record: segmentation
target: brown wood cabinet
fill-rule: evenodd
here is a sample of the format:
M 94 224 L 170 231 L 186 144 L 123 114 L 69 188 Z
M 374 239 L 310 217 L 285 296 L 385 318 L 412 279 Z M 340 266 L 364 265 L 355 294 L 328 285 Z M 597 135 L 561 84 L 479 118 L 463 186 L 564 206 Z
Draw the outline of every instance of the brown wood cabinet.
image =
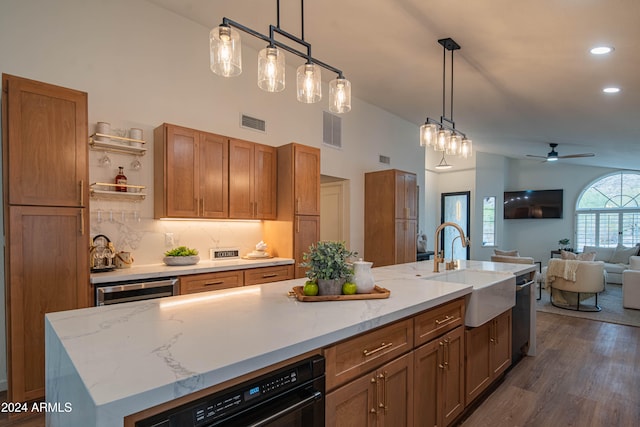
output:
M 229 143 L 229 173 L 230 179 L 229 184 L 230 188 L 229 197 L 229 214 L 230 218 L 247 219 L 276 219 L 277 209 L 277 149 L 273 147 L 232 138 Z
M 165 123 L 154 130 L 154 209 L 156 218 L 227 218 L 229 214 L 228 200 L 229 154 L 228 150 L 229 143 L 227 137 Z
M 413 425 L 413 404 L 412 395 L 414 391 L 413 380 L 413 353 L 407 353 L 391 361 L 374 371 L 361 377 L 334 391 L 327 393 L 325 402 L 326 412 L 326 425 L 335 426 L 393 426 L 404 427 Z
M 267 221 L 264 225 L 265 236 L 274 255 L 281 257 L 294 258 L 295 262 L 295 278 L 305 277 L 305 269 L 299 266 L 303 261 L 303 254 L 309 250 L 309 246 L 313 243 L 317 243 L 320 237 L 320 150 L 316 148 L 294 143 L 278 147 L 278 210 L 277 221 Z
M 365 173 L 365 259 L 374 263 L 376 267 L 416 261 L 417 215 L 417 189 L 416 174 L 392 169 L 381 171 Z
M 466 405 L 468 405 L 476 398 L 511 365 L 511 311 L 510 309 L 495 318 L 476 328 L 468 328 L 465 332 L 465 352 L 466 364 L 465 368 L 466 384 Z
M 19 402 L 42 398 L 44 394 L 44 314 L 52 312 L 87 307 L 91 300 L 91 288 L 89 284 L 88 146 L 87 93 L 3 74 L 3 95 L 2 99 L 5 235 L 7 239 L 5 261 L 8 374 L 8 401 Z
M 294 266 L 291 264 L 285 265 L 254 268 L 244 270 L 244 285 L 246 286 L 273 282 L 292 279 L 294 278 Z
M 242 270 L 234 270 L 230 271 L 197 274 L 180 276 L 180 282 L 179 286 L 181 295 L 194 293 L 211 291 L 231 288 L 236 287 L 240 287 L 244 285 L 244 275 Z

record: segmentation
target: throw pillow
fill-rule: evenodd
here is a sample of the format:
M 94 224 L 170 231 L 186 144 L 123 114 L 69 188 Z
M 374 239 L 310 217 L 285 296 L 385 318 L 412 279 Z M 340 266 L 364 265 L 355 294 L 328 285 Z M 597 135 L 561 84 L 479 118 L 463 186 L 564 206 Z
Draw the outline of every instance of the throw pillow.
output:
M 576 259 L 583 261 L 595 261 L 596 253 L 597 252 L 586 252 L 584 253 L 578 254 Z
M 595 260 L 600 261 L 607 263 L 612 262 L 611 259 L 614 253 L 615 248 L 604 247 L 590 246 L 584 246 L 583 253 L 594 252 L 597 254 Z
M 560 257 L 561 255 L 561 259 L 568 260 L 574 260 L 578 259 L 576 254 L 572 252 L 563 250 L 561 250 Z M 594 255 L 595 257 L 595 252 Z
M 616 249 L 610 261 L 612 263 L 629 264 L 629 257 L 636 255 L 638 251 L 638 247 L 636 246 L 630 248 L 624 247 L 626 246 L 619 245 Z
M 513 256 L 517 257 L 520 255 L 519 254 L 518 250 L 503 251 L 503 250 L 494 249 L 494 253 L 495 255 L 504 256 Z

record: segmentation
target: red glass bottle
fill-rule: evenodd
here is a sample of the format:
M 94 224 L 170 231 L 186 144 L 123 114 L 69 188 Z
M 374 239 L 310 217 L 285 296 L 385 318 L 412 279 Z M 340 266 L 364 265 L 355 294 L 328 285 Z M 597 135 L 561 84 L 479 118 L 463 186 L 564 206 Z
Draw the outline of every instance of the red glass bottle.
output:
M 118 174 L 115 178 L 115 184 L 120 184 L 115 187 L 116 192 L 117 191 L 122 192 L 127 192 L 127 188 L 126 186 L 127 182 L 127 178 L 124 174 L 124 169 L 120 165 Z

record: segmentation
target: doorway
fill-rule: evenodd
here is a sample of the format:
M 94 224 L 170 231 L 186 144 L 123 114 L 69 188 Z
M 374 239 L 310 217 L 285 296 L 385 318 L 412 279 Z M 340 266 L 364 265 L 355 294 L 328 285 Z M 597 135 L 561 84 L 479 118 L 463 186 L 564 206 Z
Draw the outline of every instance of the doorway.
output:
M 441 222 L 453 222 L 460 226 L 464 232 L 466 237 L 470 236 L 470 191 L 465 192 L 441 193 Z M 452 227 L 446 227 L 441 234 L 441 243 L 445 259 L 459 259 L 468 260 L 470 255 L 470 247 L 463 248 L 458 238 L 454 245 L 452 244 L 454 239 L 459 236 L 458 231 Z
M 320 241 L 341 241 L 345 242 L 346 246 L 350 248 L 349 235 L 350 214 L 349 209 L 349 180 L 323 175 L 321 176 L 320 203 Z

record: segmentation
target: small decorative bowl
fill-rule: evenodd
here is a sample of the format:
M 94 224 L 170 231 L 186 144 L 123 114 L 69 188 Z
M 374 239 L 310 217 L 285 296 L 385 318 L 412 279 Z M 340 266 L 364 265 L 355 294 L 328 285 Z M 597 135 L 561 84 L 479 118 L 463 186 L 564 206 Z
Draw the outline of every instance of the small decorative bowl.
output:
M 169 266 L 178 266 L 193 265 L 199 263 L 200 257 L 196 255 L 193 256 L 167 256 L 162 259 L 164 263 Z

